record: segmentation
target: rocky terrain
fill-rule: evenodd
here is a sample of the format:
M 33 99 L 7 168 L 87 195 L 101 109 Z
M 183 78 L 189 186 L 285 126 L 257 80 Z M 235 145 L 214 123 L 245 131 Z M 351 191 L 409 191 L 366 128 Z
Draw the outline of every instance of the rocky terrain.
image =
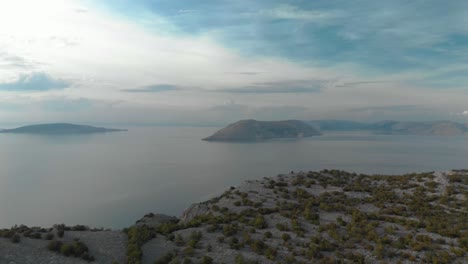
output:
M 203 140 L 210 141 L 251 141 L 282 138 L 300 138 L 320 135 L 321 133 L 309 125 L 301 121 L 296 120 L 274 121 L 242 120 L 229 125 Z
M 72 227 L 56 226 L 52 229 L 36 230 L 17 227 L 0 232 L 0 263 L 88 263 L 91 255 L 95 263 L 421 263 L 467 263 L 468 257 L 468 171 L 460 170 L 391 176 L 381 175 L 365 175 L 333 170 L 326 170 L 318 172 L 301 172 L 249 181 L 237 187 L 232 187 L 220 196 L 205 202 L 192 205 L 179 218 L 149 213 L 132 226 L 121 231 L 92 230 L 82 227 Z M 56 251 L 46 249 L 55 241 L 61 241 L 65 244 L 83 242 L 87 247 L 87 251 L 79 250 L 74 246 L 75 252 L 83 253 L 79 258 L 71 254 L 65 257 L 63 247 Z M 65 230 L 63 238 L 59 237 L 60 230 Z

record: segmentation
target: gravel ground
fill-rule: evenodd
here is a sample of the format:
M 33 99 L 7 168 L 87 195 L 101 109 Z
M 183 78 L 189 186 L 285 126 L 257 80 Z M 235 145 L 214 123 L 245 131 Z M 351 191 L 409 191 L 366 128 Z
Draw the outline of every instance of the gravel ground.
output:
M 21 237 L 20 243 L 15 244 L 11 243 L 8 239 L 0 238 L 0 264 L 79 264 L 88 262 L 77 258 L 65 257 L 54 252 L 48 251 L 46 248 L 49 241 L 45 240 L 33 239 Z M 86 231 L 66 231 L 62 241 L 72 241 L 77 238 L 88 246 L 91 255 L 95 257 L 95 263 L 110 263 L 115 260 L 119 263 L 124 263 L 126 250 L 127 238 L 125 234 L 120 231 L 100 231 L 96 232 Z

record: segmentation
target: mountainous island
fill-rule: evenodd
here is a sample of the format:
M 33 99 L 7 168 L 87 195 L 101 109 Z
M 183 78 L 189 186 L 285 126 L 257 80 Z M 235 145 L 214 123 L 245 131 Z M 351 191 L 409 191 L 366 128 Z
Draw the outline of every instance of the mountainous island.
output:
M 64 123 L 57 123 L 53 124 L 42 124 L 25 126 L 12 129 L 6 129 L 0 130 L 0 133 L 28 134 L 54 134 L 52 135 L 61 134 L 78 134 L 101 133 L 110 132 L 127 131 L 120 129 L 114 129 L 84 125 L 80 125 Z
M 229 125 L 203 140 L 210 141 L 253 141 L 284 138 L 299 138 L 322 135 L 322 133 L 333 131 L 338 131 L 342 132 L 349 131 L 366 131 L 374 134 L 387 135 L 406 135 L 429 136 L 462 136 L 468 134 L 468 124 L 464 124 L 451 121 L 430 121 L 426 122 L 410 121 L 383 121 L 372 123 L 368 123 L 343 120 L 325 120 L 303 121 L 295 120 L 275 121 L 242 120 Z
M 229 125 L 203 140 L 210 141 L 252 141 L 282 138 L 299 138 L 322 135 L 321 133 L 311 126 L 301 121 L 296 120 L 274 121 L 260 121 L 249 119 L 251 120 L 242 120 Z
M 29 264 L 53 263 L 76 264 L 93 262 L 98 263 L 160 264 L 167 263 L 224 263 L 228 264 L 257 263 L 262 264 L 291 263 L 466 263 L 468 256 L 468 170 L 457 170 L 399 175 L 367 175 L 335 170 L 323 170 L 318 172 L 293 172 L 246 182 L 236 187 L 231 187 L 218 197 L 190 206 L 180 218 L 150 213 L 131 226 L 122 230 L 91 229 L 83 225 L 69 226 L 62 224 L 47 228 L 20 226 L 0 230 L 0 263 L 25 263 Z

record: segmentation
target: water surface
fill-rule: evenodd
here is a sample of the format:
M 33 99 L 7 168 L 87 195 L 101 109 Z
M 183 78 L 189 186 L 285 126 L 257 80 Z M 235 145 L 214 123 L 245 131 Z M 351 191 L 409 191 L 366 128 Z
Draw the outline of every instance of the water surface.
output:
M 56 223 L 79 224 L 117 228 L 128 226 L 147 212 L 156 212 L 178 215 L 193 202 L 208 199 L 232 185 L 237 185 L 247 179 L 257 179 L 291 171 L 333 168 L 365 173 L 395 174 L 409 172 L 417 172 L 467 167 L 468 147 L 465 137 L 402 136 L 372 135 L 360 133 L 339 133 L 298 140 L 281 140 L 253 143 L 229 143 L 207 142 L 199 140 L 215 132 L 217 128 L 159 127 L 133 128 L 126 132 L 84 135 L 55 136 L 0 134 L 0 227 L 8 227 L 15 224 L 49 226 Z

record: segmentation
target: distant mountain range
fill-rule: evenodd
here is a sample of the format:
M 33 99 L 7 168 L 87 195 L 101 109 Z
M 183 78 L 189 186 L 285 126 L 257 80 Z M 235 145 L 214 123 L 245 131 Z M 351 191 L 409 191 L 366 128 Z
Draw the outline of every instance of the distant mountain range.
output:
M 296 120 L 276 121 L 242 120 L 229 125 L 210 136 L 202 140 L 211 141 L 250 141 L 270 139 L 281 138 L 298 138 L 322 135 L 319 131 L 313 127 L 301 121 Z
M 374 123 L 368 123 L 340 120 L 317 120 L 305 122 L 321 131 L 354 131 L 361 130 L 370 131 L 376 134 L 401 135 L 428 135 L 451 136 L 463 135 L 468 132 L 468 124 L 464 124 L 451 121 L 430 121 L 426 122 L 408 121 L 382 121 Z
M 54 124 L 42 124 L 25 126 L 12 129 L 6 129 L 0 130 L 0 133 L 30 134 L 79 134 L 100 133 L 109 132 L 126 131 L 121 129 L 114 129 L 98 127 L 91 126 L 85 125 L 80 125 L 64 123 L 56 123 Z
M 261 140 L 281 138 L 297 138 L 314 136 L 318 136 L 327 131 L 368 131 L 375 134 L 394 135 L 446 136 L 456 136 L 465 135 L 468 131 L 468 125 L 450 121 L 417 122 L 399 121 L 384 121 L 373 123 L 367 123 L 343 120 L 324 120 L 302 121 L 295 120 L 275 121 L 242 120 L 231 124 L 203 140 L 212 141 L 244 141 Z

